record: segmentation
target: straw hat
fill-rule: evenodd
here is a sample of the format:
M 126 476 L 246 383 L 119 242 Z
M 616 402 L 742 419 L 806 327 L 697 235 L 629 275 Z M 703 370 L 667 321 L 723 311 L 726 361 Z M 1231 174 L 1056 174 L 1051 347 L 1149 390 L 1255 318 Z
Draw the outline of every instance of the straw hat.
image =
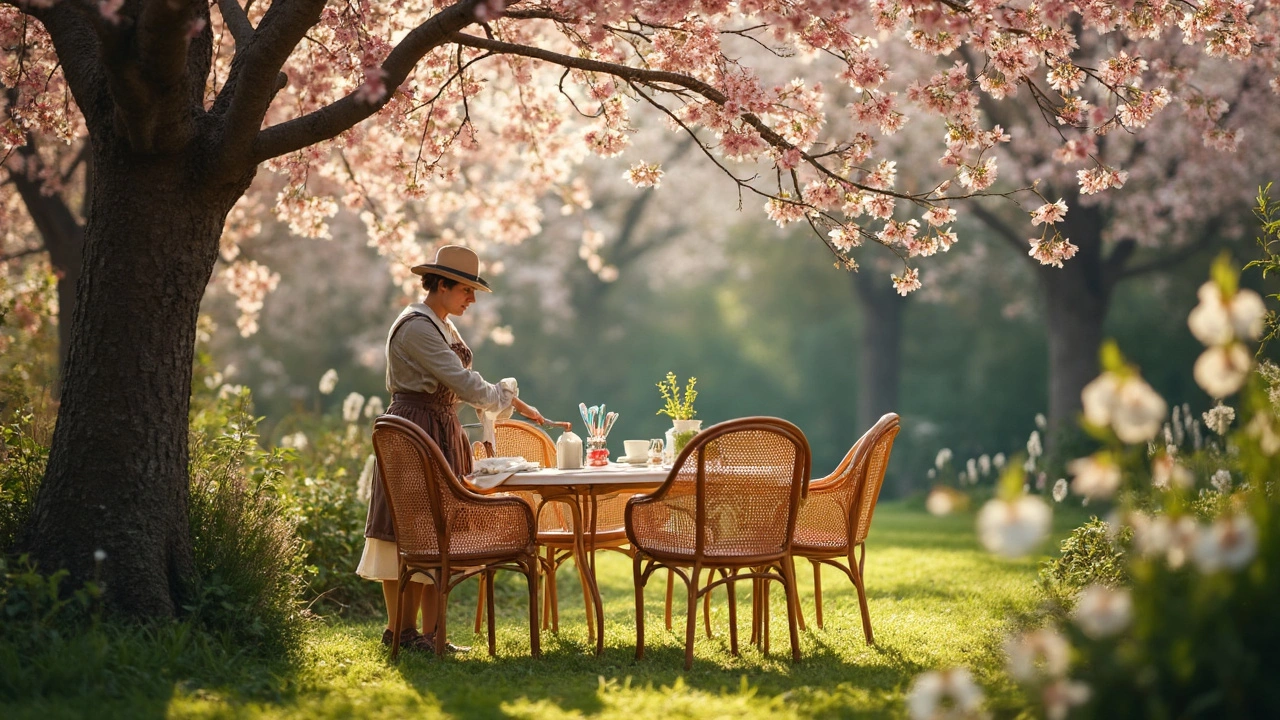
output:
M 421 276 L 429 274 L 437 275 L 460 282 L 485 292 L 493 292 L 486 281 L 478 275 L 479 260 L 476 253 L 470 249 L 459 245 L 447 245 L 439 248 L 434 262 L 418 265 L 411 268 L 413 273 Z

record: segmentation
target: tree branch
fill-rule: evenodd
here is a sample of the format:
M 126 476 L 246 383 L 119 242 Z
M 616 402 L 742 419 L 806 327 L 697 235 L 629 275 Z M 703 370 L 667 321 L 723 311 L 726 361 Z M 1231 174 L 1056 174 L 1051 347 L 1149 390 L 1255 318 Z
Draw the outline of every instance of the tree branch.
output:
M 51 38 L 65 78 L 74 99 L 91 130 L 100 126 L 112 113 L 111 97 L 107 89 L 106 77 L 99 60 L 100 44 L 87 10 L 73 2 L 60 2 L 46 8 L 27 6 L 20 8 L 42 23 Z
M 1196 241 L 1183 246 L 1159 258 L 1118 271 L 1118 279 L 1122 280 L 1175 267 L 1196 254 L 1211 246 L 1218 239 L 1216 233 L 1203 231 Z M 1204 227 L 1213 227 L 1219 224 L 1217 219 L 1211 219 Z
M 438 13 L 409 33 L 392 51 L 382 65 L 387 93 L 375 102 L 362 99 L 357 91 L 311 113 L 262 130 L 253 141 L 250 161 L 255 164 L 334 137 L 375 113 L 389 101 L 391 93 L 403 83 L 418 61 L 429 52 L 449 41 L 457 31 L 476 21 L 474 8 L 481 0 L 465 0 Z M 265 18 L 259 29 L 259 35 L 263 34 L 266 24 Z M 259 123 L 266 110 L 265 105 L 257 116 Z
M 978 203 L 972 203 L 969 209 L 989 228 L 1016 250 L 1024 253 L 1028 248 L 1026 240 L 1018 233 L 1003 219 L 987 208 Z
M 695 78 L 678 73 L 640 68 L 573 56 L 533 47 L 483 38 L 456 32 L 449 40 L 465 46 L 497 53 L 524 56 L 564 67 L 610 75 L 631 82 L 650 86 L 663 91 L 662 85 L 673 85 L 690 91 L 720 106 L 724 106 L 729 99 L 716 88 Z M 844 186 L 915 202 L 920 201 L 919 197 L 888 190 L 872 188 L 852 181 L 833 172 L 808 153 L 801 152 L 801 158 L 821 175 L 832 179 Z M 752 113 L 742 113 L 738 116 L 759 134 L 764 141 L 775 148 L 785 151 L 798 149 Z
M 24 249 L 1 255 L 0 256 L 0 263 L 3 263 L 22 258 L 27 256 L 44 252 L 46 249 L 42 246 Z
M 238 0 L 218 0 L 218 5 L 224 21 L 231 32 L 237 49 L 247 47 L 253 39 L 255 31 L 248 17 L 245 9 L 240 6 Z

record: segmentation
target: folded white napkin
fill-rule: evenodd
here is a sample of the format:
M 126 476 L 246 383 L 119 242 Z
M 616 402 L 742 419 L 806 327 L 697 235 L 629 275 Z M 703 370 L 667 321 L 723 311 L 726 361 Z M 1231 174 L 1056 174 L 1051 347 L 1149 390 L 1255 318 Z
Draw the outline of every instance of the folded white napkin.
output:
M 482 440 L 490 444 L 490 448 L 496 446 L 496 421 L 509 419 L 513 413 L 513 406 L 509 403 L 506 408 L 500 411 L 476 410 L 482 429 Z M 498 382 L 499 387 L 508 392 L 513 397 L 518 397 L 519 392 L 517 380 L 513 378 L 505 378 Z
M 516 456 L 514 457 L 498 457 L 475 460 L 473 464 L 473 470 L 476 475 L 487 475 L 530 471 L 540 469 L 540 464 L 533 462 L 527 462 L 524 457 Z

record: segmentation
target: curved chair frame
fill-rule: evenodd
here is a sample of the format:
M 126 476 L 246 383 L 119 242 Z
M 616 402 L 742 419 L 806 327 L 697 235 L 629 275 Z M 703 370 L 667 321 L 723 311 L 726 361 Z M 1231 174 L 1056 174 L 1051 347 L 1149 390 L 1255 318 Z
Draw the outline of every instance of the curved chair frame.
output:
M 644 588 L 653 572 L 664 567 L 684 579 L 688 594 L 686 633 L 685 670 L 692 667 L 698 601 L 707 596 L 716 586 L 725 585 L 730 599 L 729 615 L 731 652 L 738 653 L 735 582 L 749 579 L 756 583 L 775 581 L 782 583 L 786 594 L 793 660 L 801 659 L 796 621 L 799 609 L 794 570 L 791 558 L 791 545 L 799 504 L 807 491 L 811 449 L 802 432 L 788 421 L 767 417 L 747 417 L 718 424 L 699 433 L 680 454 L 663 485 L 650 494 L 636 496 L 628 501 L 625 517 L 626 532 L 634 550 L 633 565 L 636 598 L 637 660 L 644 657 Z M 776 551 L 755 555 L 708 555 L 707 458 L 707 446 L 721 438 L 746 431 L 762 431 L 780 436 L 793 445 L 795 453 L 788 486 L 785 532 Z M 678 552 L 666 551 L 646 546 L 637 530 L 635 516 L 637 509 L 649 504 L 664 503 L 672 493 L 683 469 L 689 464 L 693 465 L 694 524 L 695 542 L 693 547 Z M 709 582 L 702 584 L 702 572 L 709 571 Z
M 825 564 L 839 569 L 848 577 L 857 590 L 865 638 L 868 644 L 874 644 L 864 580 L 866 549 L 865 545 L 874 512 L 883 483 L 893 443 L 900 430 L 900 419 L 897 414 L 887 413 L 856 442 L 836 469 L 827 477 L 811 482 L 808 503 L 815 503 L 824 497 L 839 504 L 843 511 L 845 537 L 842 544 L 805 544 L 805 523 L 817 522 L 802 505 L 793 540 L 793 556 L 807 558 L 813 565 L 816 618 L 819 629 L 823 627 L 821 584 L 821 566 Z
M 493 609 L 492 578 L 496 570 L 513 570 L 525 575 L 529 587 L 531 655 L 541 656 L 538 617 L 538 561 L 533 513 L 525 503 L 513 498 L 495 498 L 479 495 L 465 488 L 454 475 L 436 443 L 413 422 L 396 416 L 384 415 L 374 420 L 373 443 L 380 467 L 389 469 L 384 438 L 389 434 L 403 435 L 416 453 L 421 476 L 415 487 L 397 488 L 388 471 L 380 472 L 396 533 L 399 564 L 399 587 L 398 606 L 404 602 L 410 579 L 417 572 L 432 579 L 437 598 L 435 649 L 437 656 L 445 652 L 448 595 L 459 583 L 476 575 L 489 579 L 485 596 L 489 609 L 488 638 L 489 655 L 494 655 L 496 646 Z M 526 521 L 528 539 L 524 547 L 486 552 L 454 553 L 451 541 L 453 526 L 460 517 L 445 517 L 443 506 L 446 492 L 459 507 L 497 512 L 500 507 Z M 397 503 L 396 496 L 425 498 L 429 509 L 431 528 L 435 535 L 436 553 L 411 553 L 402 546 L 413 532 L 422 533 L 423 519 Z M 400 634 L 394 633 L 391 656 L 394 661 L 398 655 Z

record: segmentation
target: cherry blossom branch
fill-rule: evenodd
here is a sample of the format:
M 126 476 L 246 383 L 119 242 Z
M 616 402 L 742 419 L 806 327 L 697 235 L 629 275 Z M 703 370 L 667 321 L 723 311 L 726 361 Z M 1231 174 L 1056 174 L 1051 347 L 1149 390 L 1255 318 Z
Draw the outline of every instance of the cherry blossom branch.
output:
M 513 54 L 585 71 L 611 75 L 632 83 L 640 83 L 665 92 L 673 92 L 660 84 L 674 85 L 697 94 L 721 107 L 729 101 L 723 93 L 707 83 L 679 73 L 638 68 L 586 58 L 577 57 L 529 46 L 487 39 L 457 32 L 449 40 L 462 45 L 503 54 Z M 820 174 L 836 181 L 844 186 L 919 203 L 923 198 L 890 190 L 869 187 L 840 176 L 806 153 L 800 151 L 801 157 Z M 738 117 L 760 135 L 766 143 L 782 151 L 799 150 L 752 113 L 741 113 Z
M 333 138 L 378 111 L 390 98 L 389 92 L 376 101 L 369 101 L 358 90 L 318 110 L 260 131 L 252 143 L 251 159 L 254 164 Z M 476 21 L 475 7 L 482 0 L 465 0 L 439 12 L 405 36 L 391 52 L 381 66 L 386 88 L 399 88 L 419 60 L 429 52 L 444 44 L 459 30 Z

